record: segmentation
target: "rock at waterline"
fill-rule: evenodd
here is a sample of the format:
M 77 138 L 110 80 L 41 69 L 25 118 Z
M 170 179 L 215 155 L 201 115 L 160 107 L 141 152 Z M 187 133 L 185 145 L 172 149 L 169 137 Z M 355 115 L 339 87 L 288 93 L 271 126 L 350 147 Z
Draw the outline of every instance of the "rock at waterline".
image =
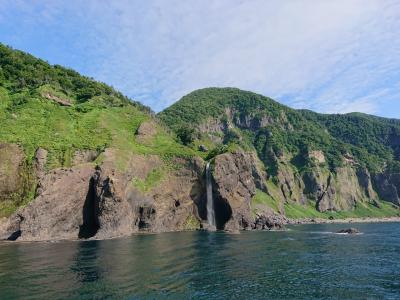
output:
M 337 233 L 346 234 L 359 234 L 361 233 L 358 229 L 354 228 L 350 228 L 348 229 L 344 229 L 337 232 Z

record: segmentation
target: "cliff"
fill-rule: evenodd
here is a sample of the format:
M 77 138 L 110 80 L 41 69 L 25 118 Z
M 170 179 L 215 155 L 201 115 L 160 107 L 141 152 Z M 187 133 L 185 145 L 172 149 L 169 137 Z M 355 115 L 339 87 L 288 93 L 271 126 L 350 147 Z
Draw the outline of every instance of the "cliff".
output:
M 211 179 L 217 228 L 228 230 L 278 228 L 290 218 L 339 218 L 363 216 L 378 217 L 399 215 L 400 195 L 399 155 L 400 143 L 400 121 L 358 114 L 342 115 L 320 115 L 312 112 L 294 110 L 261 95 L 230 88 L 212 88 L 195 91 L 157 115 L 144 106 L 126 97 L 106 85 L 59 66 L 52 66 L 25 53 L 0 45 L 0 187 L 0 238 L 20 241 L 90 238 L 109 238 L 140 232 L 156 232 L 201 229 L 207 223 L 205 162 L 211 162 Z

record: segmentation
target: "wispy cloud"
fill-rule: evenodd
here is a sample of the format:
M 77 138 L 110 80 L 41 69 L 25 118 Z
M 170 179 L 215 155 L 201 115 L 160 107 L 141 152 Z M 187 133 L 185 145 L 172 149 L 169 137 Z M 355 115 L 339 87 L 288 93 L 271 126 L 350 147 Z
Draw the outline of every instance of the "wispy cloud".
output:
M 294 1 L 234 0 L 138 1 L 119 1 L 107 2 L 93 1 L 68 3 L 61 1 L 36 2 L 24 1 L 4 3 L 0 0 L 1 7 L 9 7 L 0 11 L 0 23 L 8 22 L 17 15 L 34 30 L 23 31 L 28 25 L 22 24 L 13 36 L 18 38 L 17 46 L 22 44 L 27 35 L 44 35 L 43 30 L 51 28 L 49 48 L 68 52 L 68 64 L 91 76 L 111 84 L 131 96 L 149 105 L 159 111 L 194 89 L 210 86 L 234 86 L 262 93 L 295 107 L 308 108 L 323 112 L 342 112 L 357 111 L 386 114 L 381 106 L 387 105 L 387 100 L 400 101 L 400 90 L 396 87 L 400 82 L 400 38 L 400 1 L 347 0 L 323 1 L 300 0 Z M 69 41 L 68 47 L 57 39 L 57 34 Z M 8 39 L 12 41 L 11 34 L 6 32 Z M 74 62 L 81 55 L 82 61 Z M 57 55 L 54 60 L 63 58 Z

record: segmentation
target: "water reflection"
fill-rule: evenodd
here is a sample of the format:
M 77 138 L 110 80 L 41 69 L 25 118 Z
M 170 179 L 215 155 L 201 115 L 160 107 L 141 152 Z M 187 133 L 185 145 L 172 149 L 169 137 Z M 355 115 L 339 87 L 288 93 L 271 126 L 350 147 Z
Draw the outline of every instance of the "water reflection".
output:
M 101 272 L 100 268 L 101 264 L 99 264 L 98 259 L 98 252 L 100 245 L 100 241 L 89 241 L 87 242 L 82 242 L 76 243 L 77 247 L 75 256 L 72 264 L 70 268 L 71 271 L 77 275 L 75 277 L 79 284 L 80 283 L 91 282 L 96 281 L 101 279 Z
M 400 293 L 400 286 L 397 279 L 400 274 L 400 264 L 396 258 L 400 250 L 400 224 L 367 224 L 356 226 L 366 234 L 354 237 L 341 236 L 330 233 L 340 229 L 338 225 L 295 226 L 289 232 L 245 232 L 239 235 L 233 235 L 216 232 L 194 232 L 141 235 L 112 240 L 80 242 L 0 244 L 0 299 L 41 299 L 45 297 L 50 299 L 139 298 L 163 299 L 167 297 L 176 298 L 216 299 L 227 298 L 248 298 L 250 294 L 255 298 L 303 299 L 334 298 L 393 298 Z

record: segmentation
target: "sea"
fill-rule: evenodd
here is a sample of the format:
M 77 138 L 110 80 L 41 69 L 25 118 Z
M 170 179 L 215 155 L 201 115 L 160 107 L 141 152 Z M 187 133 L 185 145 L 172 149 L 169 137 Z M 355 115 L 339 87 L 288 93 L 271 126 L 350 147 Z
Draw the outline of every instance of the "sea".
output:
M 352 235 L 336 234 L 338 230 L 349 228 L 350 224 L 320 224 L 288 226 L 286 231 L 246 231 L 236 234 L 201 231 L 133 235 L 128 237 L 106 240 L 47 242 L 0 242 L 0 299 L 218 299 L 400 299 L 400 223 L 362 223 L 350 225 L 363 233 Z

